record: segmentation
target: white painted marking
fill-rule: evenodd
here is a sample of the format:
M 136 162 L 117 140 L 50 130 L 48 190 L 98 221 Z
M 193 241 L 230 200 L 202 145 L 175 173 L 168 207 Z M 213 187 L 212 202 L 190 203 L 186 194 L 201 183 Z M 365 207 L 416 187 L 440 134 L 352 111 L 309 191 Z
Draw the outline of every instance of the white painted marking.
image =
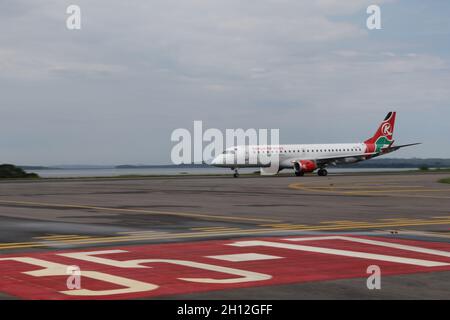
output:
M 186 260 L 168 259 L 147 259 L 125 260 L 115 260 L 106 258 L 96 257 L 95 255 L 123 253 L 128 251 L 118 250 L 103 250 L 105 251 L 77 252 L 58 254 L 58 255 L 75 259 L 122 268 L 151 268 L 153 267 L 142 265 L 149 263 L 165 263 L 179 265 L 198 269 L 211 271 L 237 276 L 237 278 L 216 279 L 212 278 L 177 278 L 184 281 L 202 283 L 217 283 L 226 284 L 268 280 L 272 278 L 271 275 L 233 268 L 214 265 Z
M 209 258 L 227 261 L 234 262 L 255 261 L 263 260 L 282 259 L 283 257 L 274 256 L 270 255 L 254 253 L 245 253 L 241 254 L 220 255 L 212 256 L 206 256 Z
M 338 240 L 344 240 L 361 243 L 392 248 L 410 251 L 422 253 L 439 256 L 450 257 L 450 252 L 446 251 L 431 249 L 420 247 L 400 244 L 396 243 L 373 240 L 353 237 L 339 236 L 330 236 L 328 237 L 321 237 L 313 238 L 315 237 L 303 238 L 294 238 L 282 239 L 289 241 L 299 241 L 322 240 L 331 240 L 329 239 Z
M 241 247 L 263 246 L 277 248 L 311 252 L 343 256 L 383 261 L 407 264 L 430 267 L 446 266 L 450 264 L 441 262 L 418 259 L 408 258 L 386 255 L 352 251 L 310 246 L 299 245 L 266 241 L 260 241 L 257 240 L 253 241 L 239 241 L 227 245 Z
M 92 296 L 106 296 L 110 295 L 151 291 L 156 289 L 160 286 L 139 281 L 96 271 L 82 270 L 82 277 L 89 278 L 109 283 L 124 288 L 101 290 L 79 289 L 64 291 L 59 291 L 60 293 L 68 295 L 89 297 Z M 0 262 L 9 260 L 16 261 L 32 265 L 41 267 L 42 269 L 24 272 L 21 273 L 36 277 L 67 276 L 66 272 L 69 265 L 65 265 L 31 257 L 11 257 L 7 258 L 1 258 Z

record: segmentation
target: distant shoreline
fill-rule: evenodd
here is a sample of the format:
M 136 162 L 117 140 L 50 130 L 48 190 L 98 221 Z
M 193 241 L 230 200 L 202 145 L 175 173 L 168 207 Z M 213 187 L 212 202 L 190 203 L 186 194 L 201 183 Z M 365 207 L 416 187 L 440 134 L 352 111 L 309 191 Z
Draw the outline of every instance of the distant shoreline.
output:
M 412 169 L 424 167 L 433 168 L 450 168 L 450 159 L 438 158 L 381 158 L 352 164 L 337 166 L 334 168 L 354 168 L 356 169 L 363 168 L 384 169 L 382 168 L 403 169 L 410 168 Z M 210 168 L 209 164 L 184 164 L 180 165 L 168 164 L 157 165 L 135 164 L 122 164 L 120 165 L 65 165 L 45 166 L 23 165 L 17 166 L 25 170 L 87 170 L 110 169 L 118 170 L 125 169 L 193 169 Z

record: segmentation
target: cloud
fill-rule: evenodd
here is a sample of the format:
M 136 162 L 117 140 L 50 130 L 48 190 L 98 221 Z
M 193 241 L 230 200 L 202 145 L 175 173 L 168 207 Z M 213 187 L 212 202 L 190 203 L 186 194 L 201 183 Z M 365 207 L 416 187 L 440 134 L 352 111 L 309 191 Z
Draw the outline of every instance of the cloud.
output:
M 371 1 L 350 0 L 346 1 L 330 0 L 309 1 L 287 0 L 201 0 L 105 1 L 78 0 L 82 13 L 82 31 L 70 31 L 65 28 L 66 8 L 73 1 L 59 0 L 43 0 L 35 3 L 23 0 L 5 0 L 0 3 L 0 29 L 9 31 L 0 33 L 0 85 L 3 90 L 0 100 L 2 116 L 0 134 L 12 141 L 0 143 L 6 161 L 24 163 L 100 162 L 104 163 L 137 162 L 160 163 L 169 161 L 171 130 L 180 127 L 189 127 L 193 120 L 204 120 L 207 126 L 220 128 L 251 127 L 280 128 L 285 142 L 322 142 L 331 139 L 354 139 L 356 132 L 363 132 L 394 106 L 403 115 L 412 115 L 411 124 L 426 110 L 429 116 L 448 115 L 449 89 L 449 47 L 436 50 L 433 46 L 421 45 L 422 35 L 444 34 L 439 24 L 419 26 L 407 34 L 396 26 L 409 23 L 408 17 L 400 15 L 390 18 L 399 9 L 400 1 L 377 1 L 382 7 L 383 30 L 369 31 L 365 28 L 366 8 Z M 447 133 L 443 117 L 438 116 L 432 120 Z M 431 8 L 423 20 L 431 20 L 436 13 Z M 443 154 L 438 149 L 428 149 L 429 154 Z M 52 153 L 45 149 L 50 140 Z M 350 117 L 354 125 L 346 126 Z M 17 127 L 16 121 L 25 124 Z

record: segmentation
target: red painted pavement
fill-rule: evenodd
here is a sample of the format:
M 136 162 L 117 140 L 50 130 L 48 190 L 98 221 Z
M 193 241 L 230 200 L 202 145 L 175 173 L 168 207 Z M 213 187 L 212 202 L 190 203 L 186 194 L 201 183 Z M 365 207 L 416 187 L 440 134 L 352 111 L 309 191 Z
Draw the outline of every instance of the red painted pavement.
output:
M 340 240 L 319 240 L 296 242 L 272 237 L 268 238 L 248 238 L 231 240 L 187 242 L 172 244 L 155 244 L 115 247 L 91 248 L 80 250 L 22 253 L 18 254 L 0 255 L 0 292 L 26 299 L 118 299 L 161 296 L 237 288 L 318 281 L 367 277 L 366 269 L 370 265 L 377 265 L 381 268 L 382 276 L 450 270 L 450 265 L 433 267 L 427 267 L 327 254 L 259 246 L 253 247 L 237 247 L 226 245 L 234 242 L 256 240 L 330 248 L 404 257 L 450 263 L 450 258 L 434 255 Z M 66 282 L 68 275 L 36 277 L 22 273 L 43 268 L 21 262 L 1 259 L 13 257 L 29 257 L 67 265 L 78 265 L 82 271 L 98 271 L 108 274 L 158 285 L 157 289 L 144 292 L 88 297 L 70 296 L 59 292 L 67 290 Z M 206 278 L 219 279 L 238 278 L 238 276 L 167 263 L 146 263 L 150 268 L 121 268 L 56 255 L 61 253 L 86 252 L 101 250 L 119 250 L 127 250 L 127 252 L 95 256 L 122 261 L 140 259 L 172 259 L 185 260 L 255 272 L 272 276 L 267 280 L 227 284 L 196 283 L 178 279 L 180 278 Z M 207 256 L 239 253 L 256 253 L 282 257 L 282 259 L 252 261 L 232 262 L 208 258 Z M 403 244 L 450 252 L 450 244 L 446 243 L 393 239 L 377 237 L 360 237 L 367 239 Z M 124 287 L 101 281 L 82 277 L 82 288 L 92 290 L 104 290 L 119 289 Z

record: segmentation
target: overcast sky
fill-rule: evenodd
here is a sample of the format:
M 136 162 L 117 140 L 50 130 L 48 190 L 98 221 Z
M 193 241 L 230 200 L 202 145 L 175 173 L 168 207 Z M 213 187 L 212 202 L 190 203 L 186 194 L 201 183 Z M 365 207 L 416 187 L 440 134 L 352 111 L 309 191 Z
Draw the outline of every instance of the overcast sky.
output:
M 440 1 L 284 0 L 95 0 L 0 0 L 0 163 L 45 165 L 66 164 L 161 164 L 170 162 L 171 132 L 178 127 L 192 129 L 194 120 L 202 120 L 206 128 L 280 128 L 280 143 L 311 143 L 358 142 L 372 135 L 379 123 L 390 109 L 398 111 L 395 139 L 399 143 L 423 142 L 423 145 L 394 153 L 395 157 L 450 157 L 450 1 Z M 66 7 L 71 4 L 80 5 L 82 12 L 82 30 L 72 31 L 66 29 Z M 381 5 L 382 30 L 367 30 L 366 25 L 366 7 L 374 3 Z

